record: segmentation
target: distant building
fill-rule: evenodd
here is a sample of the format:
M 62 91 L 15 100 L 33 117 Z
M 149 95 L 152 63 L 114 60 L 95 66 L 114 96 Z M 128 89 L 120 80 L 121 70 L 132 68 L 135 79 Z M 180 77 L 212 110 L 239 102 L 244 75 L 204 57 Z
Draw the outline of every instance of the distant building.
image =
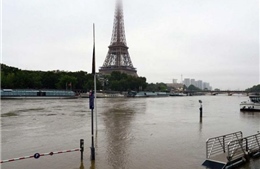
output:
M 209 90 L 212 90 L 212 86 L 209 86 Z
M 189 87 L 191 84 L 191 82 L 189 78 L 185 78 L 183 82 L 186 87 Z
M 212 86 L 211 88 L 210 83 L 204 82 L 203 85 L 203 90 L 207 89 L 208 90 L 212 90 Z
M 203 82 L 203 89 L 202 87 L 203 90 L 207 89 L 207 83 L 205 82 Z
M 173 89 L 174 87 L 174 91 L 183 91 L 183 84 L 181 83 L 166 83 L 167 87 L 171 89 L 172 92 Z
M 177 79 L 173 79 L 173 84 L 177 83 Z
M 190 82 L 192 86 L 193 84 L 196 88 L 196 83 L 195 79 L 191 79 Z
M 195 79 L 185 78 L 184 77 L 183 83 L 182 81 L 183 85 L 187 86 L 185 87 L 190 87 L 188 86 L 193 85 L 198 88 L 202 90 L 206 89 L 208 90 L 212 90 L 212 86 L 211 88 L 210 83 L 206 82 L 204 82 L 201 80 L 196 81 Z M 174 80 L 176 80 L 177 79 L 173 79 L 173 80 L 173 82 L 175 82 Z
M 198 80 L 197 83 L 197 87 L 201 89 L 203 89 L 203 81 L 202 80 Z

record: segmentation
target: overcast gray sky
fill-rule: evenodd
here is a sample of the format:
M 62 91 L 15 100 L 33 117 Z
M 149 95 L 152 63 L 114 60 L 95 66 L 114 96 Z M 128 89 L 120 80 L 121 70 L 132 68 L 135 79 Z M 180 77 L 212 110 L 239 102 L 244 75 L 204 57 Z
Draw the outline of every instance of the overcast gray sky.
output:
M 173 78 L 180 80 L 182 74 L 184 78 L 192 78 L 209 82 L 213 88 L 228 89 L 245 89 L 259 83 L 260 76 L 259 61 L 259 0 L 145 0 L 123 0 L 124 15 L 126 36 L 130 56 L 134 66 L 137 70 L 138 75 L 146 77 L 149 83 L 163 82 L 170 83 Z M 92 46 L 92 24 L 95 23 L 96 29 L 96 66 L 101 67 L 106 57 L 112 34 L 115 5 L 115 0 L 2 0 L 2 63 L 22 69 L 33 70 L 54 70 L 77 71 L 82 70 L 91 72 Z

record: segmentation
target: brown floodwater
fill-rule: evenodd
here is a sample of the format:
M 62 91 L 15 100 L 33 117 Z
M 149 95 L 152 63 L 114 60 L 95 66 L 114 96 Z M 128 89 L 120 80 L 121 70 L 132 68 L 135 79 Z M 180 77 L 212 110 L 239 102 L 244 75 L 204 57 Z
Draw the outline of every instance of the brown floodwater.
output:
M 239 111 L 239 103 L 248 99 L 248 97 L 240 95 L 228 96 L 217 96 L 168 97 L 158 98 L 111 98 L 97 99 L 97 114 L 98 128 L 94 130 L 95 135 L 94 139 L 96 154 L 96 158 L 95 162 L 90 162 L 91 130 L 91 111 L 89 110 L 88 99 L 56 100 L 1 100 L 1 159 L 3 160 L 32 155 L 36 153 L 46 153 L 79 148 L 80 143 L 80 139 L 84 139 L 85 143 L 84 159 L 82 164 L 80 160 L 80 152 L 73 152 L 40 157 L 39 159 L 28 159 L 0 164 L 2 169 L 98 169 L 184 169 L 206 169 L 200 165 L 204 162 L 206 154 L 205 142 L 208 138 L 226 134 L 238 131 L 242 131 L 244 136 L 255 134 L 260 130 L 260 113 L 243 113 Z M 257 159 L 239 168 L 242 169 L 260 169 L 260 159 Z M 203 104 L 203 118 L 201 123 L 199 117 L 199 109 L 200 105 L 198 100 L 202 100 Z

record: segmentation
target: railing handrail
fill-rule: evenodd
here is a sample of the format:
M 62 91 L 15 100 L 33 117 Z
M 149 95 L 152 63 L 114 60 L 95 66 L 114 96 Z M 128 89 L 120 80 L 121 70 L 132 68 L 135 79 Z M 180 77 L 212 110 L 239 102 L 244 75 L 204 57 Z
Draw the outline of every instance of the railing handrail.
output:
M 81 152 L 81 161 L 83 160 L 84 144 L 84 140 L 82 139 L 80 139 L 80 148 L 76 148 L 72 149 L 59 151 L 46 153 L 35 153 L 34 155 L 26 156 L 15 158 L 4 160 L 0 160 L 0 164 L 8 162 L 11 162 L 21 160 L 32 158 L 38 159 L 39 158 L 42 156 L 50 156 L 48 155 L 53 156 L 55 154 L 59 154 L 72 152 L 79 151 Z
M 243 135 L 242 131 L 237 131 L 239 132 L 235 132 L 224 135 L 222 135 L 214 137 L 208 138 L 206 142 L 210 141 L 209 140 L 217 138 L 226 136 L 235 134 L 240 133 L 242 137 L 241 137 L 242 139 Z
M 232 161 L 232 160 L 235 155 L 235 151 L 240 150 L 240 153 L 239 151 L 237 155 L 236 153 L 236 157 L 242 157 L 249 154 L 255 152 L 253 151 L 258 151 L 260 152 L 260 133 L 259 133 L 252 135 L 242 138 L 230 141 L 227 146 L 227 157 L 228 161 Z
M 244 146 L 247 147 L 247 138 L 240 138 L 242 139 L 233 140 L 229 142 L 227 148 L 228 146 L 227 151 L 227 159 L 228 161 L 232 161 L 232 159 L 235 155 L 235 152 L 236 154 L 237 152 L 236 157 L 243 157 L 246 153 Z M 240 152 L 237 151 L 240 150 Z
M 225 153 L 227 148 L 227 144 L 234 139 L 235 136 L 237 138 L 235 139 L 242 138 L 243 138 L 243 133 L 240 131 L 236 132 L 235 132 L 224 135 L 219 136 L 215 137 L 214 137 L 207 139 L 206 144 L 206 158 L 211 158 L 209 157 L 213 154 L 218 154 L 223 152 Z M 218 142 L 215 141 L 218 140 Z

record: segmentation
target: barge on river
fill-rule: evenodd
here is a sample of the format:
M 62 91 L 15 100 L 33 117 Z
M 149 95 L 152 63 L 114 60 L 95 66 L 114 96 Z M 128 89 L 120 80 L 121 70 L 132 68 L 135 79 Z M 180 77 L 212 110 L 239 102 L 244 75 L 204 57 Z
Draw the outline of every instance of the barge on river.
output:
M 1 99 L 68 99 L 77 98 L 75 92 L 67 90 L 26 90 L 28 89 L 23 90 L 7 89 L 1 89 Z
M 140 91 L 138 92 L 134 91 L 130 91 L 129 93 L 128 91 L 127 97 L 134 97 L 138 98 L 151 97 L 167 97 L 170 95 L 166 92 L 154 92 Z

